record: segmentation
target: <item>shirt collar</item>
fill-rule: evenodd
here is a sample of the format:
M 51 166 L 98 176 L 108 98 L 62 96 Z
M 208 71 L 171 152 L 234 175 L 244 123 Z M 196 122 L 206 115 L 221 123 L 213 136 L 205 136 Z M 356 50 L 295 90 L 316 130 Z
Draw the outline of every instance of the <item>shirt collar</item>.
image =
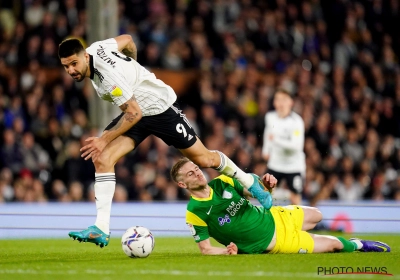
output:
M 94 78 L 94 70 L 93 59 L 92 55 L 89 54 L 89 59 L 90 75 L 90 79 L 93 80 Z

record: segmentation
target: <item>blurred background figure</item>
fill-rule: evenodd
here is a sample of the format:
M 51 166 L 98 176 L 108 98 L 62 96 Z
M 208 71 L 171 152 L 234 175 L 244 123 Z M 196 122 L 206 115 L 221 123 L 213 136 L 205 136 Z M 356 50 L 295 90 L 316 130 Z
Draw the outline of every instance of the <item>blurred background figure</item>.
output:
M 273 98 L 273 103 L 275 110 L 268 112 L 265 116 L 265 124 L 262 153 L 264 160 L 267 161 L 267 172 L 275 176 L 281 186 L 284 181 L 290 192 L 290 203 L 296 205 L 302 205 L 301 201 L 303 190 L 305 172 L 306 170 L 304 148 L 304 123 L 301 117 L 296 113 L 292 111 L 293 103 L 293 99 L 290 93 L 283 89 L 279 89 L 275 94 Z

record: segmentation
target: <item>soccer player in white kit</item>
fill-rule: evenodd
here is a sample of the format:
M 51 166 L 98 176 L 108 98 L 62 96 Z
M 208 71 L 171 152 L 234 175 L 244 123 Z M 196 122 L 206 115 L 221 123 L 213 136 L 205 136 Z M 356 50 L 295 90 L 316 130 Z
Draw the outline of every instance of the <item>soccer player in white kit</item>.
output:
M 279 89 L 275 93 L 273 101 L 275 111 L 268 112 L 265 116 L 265 128 L 264 132 L 262 154 L 268 165 L 267 172 L 273 175 L 279 182 L 284 179 L 291 193 L 290 199 L 292 204 L 297 205 L 301 205 L 301 195 L 303 188 L 303 177 L 306 169 L 304 149 L 304 122 L 298 114 L 292 111 L 293 103 L 293 99 L 291 95 L 287 90 Z
M 139 145 L 146 137 L 152 134 L 160 138 L 169 145 L 179 149 L 182 154 L 201 167 L 211 167 L 223 174 L 236 179 L 258 199 L 262 205 L 269 205 L 272 200 L 270 193 L 265 190 L 257 175 L 245 173 L 220 151 L 209 151 L 198 138 L 191 125 L 176 103 L 177 96 L 171 87 L 165 84 L 137 62 L 137 49 L 130 35 L 122 35 L 94 43 L 85 50 L 81 43 L 78 39 L 65 39 L 59 46 L 58 55 L 65 70 L 74 80 L 79 82 L 89 77 L 99 97 L 120 107 L 123 112 L 107 126 L 100 137 L 89 137 L 86 141 L 86 145 L 80 149 L 85 160 L 91 159 L 95 167 L 95 190 L 97 217 L 94 225 L 82 231 L 69 233 L 69 236 L 80 241 L 95 243 L 101 247 L 107 246 L 109 242 L 109 229 L 111 205 L 115 189 L 115 175 L 114 166 L 119 159 Z

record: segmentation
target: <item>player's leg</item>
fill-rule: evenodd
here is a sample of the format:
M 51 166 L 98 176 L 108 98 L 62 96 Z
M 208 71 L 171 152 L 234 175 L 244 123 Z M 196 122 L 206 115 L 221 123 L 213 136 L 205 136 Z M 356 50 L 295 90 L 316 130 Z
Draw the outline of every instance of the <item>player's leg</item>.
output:
M 95 225 L 107 234 L 109 231 L 110 214 L 112 201 L 114 195 L 116 180 L 114 167 L 118 160 L 135 148 L 134 140 L 126 136 L 121 135 L 112 141 L 103 151 L 97 160 L 94 164 L 96 172 L 95 175 L 95 183 L 94 188 L 96 201 L 97 215 Z
M 265 208 L 270 208 L 272 205 L 272 198 L 269 192 L 266 192 L 257 175 L 246 173 L 239 168 L 225 155 L 219 151 L 211 151 L 206 148 L 196 135 L 195 131 L 186 117 L 175 103 L 166 111 L 161 114 L 149 118 L 149 124 L 147 128 L 151 133 L 160 138 L 168 145 L 172 145 L 180 151 L 185 156 L 199 166 L 205 168 L 213 168 L 222 174 L 235 178 L 257 198 Z
M 225 155 L 219 151 L 211 151 L 206 148 L 197 136 L 189 121 L 180 109 L 178 104 L 174 103 L 167 111 L 157 116 L 160 119 L 155 119 L 154 128 L 155 126 L 154 134 L 159 137 L 169 145 L 173 145 L 175 148 L 179 149 L 181 153 L 200 167 L 205 168 L 213 168 L 223 174 L 237 179 L 244 187 L 249 188 L 253 185 L 254 180 L 253 176 L 244 172 L 240 169 Z
M 310 234 L 314 241 L 314 253 L 337 252 L 352 252 L 356 251 L 367 252 L 391 252 L 390 246 L 385 243 L 378 241 L 363 240 L 355 238 L 348 240 L 342 237 L 337 237 L 325 235 Z
M 187 148 L 183 149 L 179 149 L 182 154 L 187 157 L 196 164 L 200 167 L 205 168 L 213 168 L 221 173 L 230 177 L 236 178 L 242 185 L 248 188 L 253 184 L 254 178 L 249 174 L 244 172 L 231 161 L 226 155 L 219 151 L 212 151 L 208 150 L 196 135 L 197 141 L 193 145 Z
M 202 168 L 213 168 L 225 175 L 236 178 L 245 188 L 250 188 L 254 182 L 253 176 L 244 172 L 240 169 L 225 155 L 219 151 L 211 151 L 206 148 L 197 136 L 189 121 L 179 108 L 178 104 L 174 103 L 168 110 L 161 114 L 152 117 L 148 127 L 149 131 L 156 136 L 160 138 L 166 143 L 175 147 L 185 156 Z
M 95 224 L 87 229 L 79 232 L 70 232 L 69 236 L 80 241 L 95 243 L 96 245 L 100 245 L 100 247 L 107 246 L 109 241 L 109 230 L 111 206 L 114 194 L 116 181 L 114 167 L 117 161 L 123 156 L 134 149 L 135 147 L 134 141 L 130 138 L 125 136 L 119 136 L 107 145 L 99 157 L 94 163 L 96 172 L 95 175 L 95 183 L 94 187 L 97 213 Z
M 101 246 L 106 246 L 109 241 L 109 230 L 111 206 L 116 184 L 114 166 L 119 159 L 139 145 L 150 133 L 147 129 L 148 121 L 148 117 L 143 117 L 138 123 L 126 132 L 123 136 L 119 136 L 107 145 L 99 157 L 94 163 L 95 167 L 95 183 L 94 188 L 97 212 L 97 216 L 95 224 L 87 229 L 79 232 L 69 232 L 70 236 L 81 241 L 85 241 L 97 244 Z M 119 121 L 123 114 L 119 114 L 105 129 L 105 131 L 111 129 Z
M 271 251 L 271 253 L 324 253 L 341 251 L 339 252 L 352 252 L 358 250 L 368 252 L 390 252 L 390 247 L 383 242 L 354 239 L 347 240 L 342 237 L 337 237 L 326 235 L 322 235 L 312 234 L 302 230 L 303 222 L 308 214 L 311 216 L 306 219 L 310 219 L 310 223 L 315 222 L 311 217 L 318 218 L 318 212 L 310 207 L 304 209 L 301 207 L 294 205 L 283 207 L 279 207 L 279 206 L 271 208 L 271 214 L 273 215 L 275 223 L 277 235 L 277 239 L 275 247 Z
M 301 230 L 305 231 L 313 229 L 316 225 L 318 223 L 322 220 L 322 214 L 319 210 L 318 208 L 305 206 L 300 206 L 304 213 L 303 223 L 302 226 Z
M 183 155 L 187 157 L 200 167 L 210 167 L 215 169 L 222 174 L 237 179 L 252 195 L 255 198 L 260 202 L 262 206 L 269 210 L 272 206 L 272 196 L 266 189 L 257 175 L 246 173 L 239 168 L 236 164 L 220 151 L 211 151 L 206 148 L 201 141 L 197 137 L 197 141 L 190 147 L 183 149 L 179 149 Z
M 343 243 L 337 238 L 333 236 L 325 235 L 321 235 L 306 233 L 311 236 L 314 242 L 314 246 L 313 253 L 324 253 L 340 251 L 344 250 L 346 246 L 346 251 L 349 252 L 355 251 L 358 248 L 353 244 L 346 240 L 345 244 Z
M 296 230 L 303 231 L 309 230 L 314 228 L 316 224 L 322 220 L 322 213 L 317 208 L 313 207 L 294 205 L 283 206 L 282 209 L 283 211 L 289 213 L 290 217 L 290 223 L 291 223 L 295 224 Z
M 285 207 L 277 206 L 271 208 L 271 213 L 274 219 L 276 232 L 276 244 L 274 248 L 269 253 L 314 253 L 314 241 L 310 234 L 306 232 L 301 230 L 302 225 L 304 217 L 304 213 L 302 208 L 298 206 L 294 205 L 290 205 Z
M 300 205 L 302 199 L 301 195 L 303 190 L 303 179 L 301 175 L 301 173 L 291 173 L 289 174 L 285 174 L 286 181 L 289 189 L 291 193 L 290 196 L 291 203 L 295 205 Z

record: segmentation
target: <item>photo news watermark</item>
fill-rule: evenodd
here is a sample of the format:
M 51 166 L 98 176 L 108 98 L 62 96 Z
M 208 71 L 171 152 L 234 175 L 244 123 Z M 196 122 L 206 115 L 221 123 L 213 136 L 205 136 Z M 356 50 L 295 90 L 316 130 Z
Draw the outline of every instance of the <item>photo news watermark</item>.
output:
M 393 274 L 389 273 L 387 267 L 383 266 L 359 266 L 355 267 L 337 266 L 334 266 L 330 267 L 317 267 L 317 274 L 322 276 L 341 275 L 361 274 L 370 275 L 376 275 L 393 276 Z

